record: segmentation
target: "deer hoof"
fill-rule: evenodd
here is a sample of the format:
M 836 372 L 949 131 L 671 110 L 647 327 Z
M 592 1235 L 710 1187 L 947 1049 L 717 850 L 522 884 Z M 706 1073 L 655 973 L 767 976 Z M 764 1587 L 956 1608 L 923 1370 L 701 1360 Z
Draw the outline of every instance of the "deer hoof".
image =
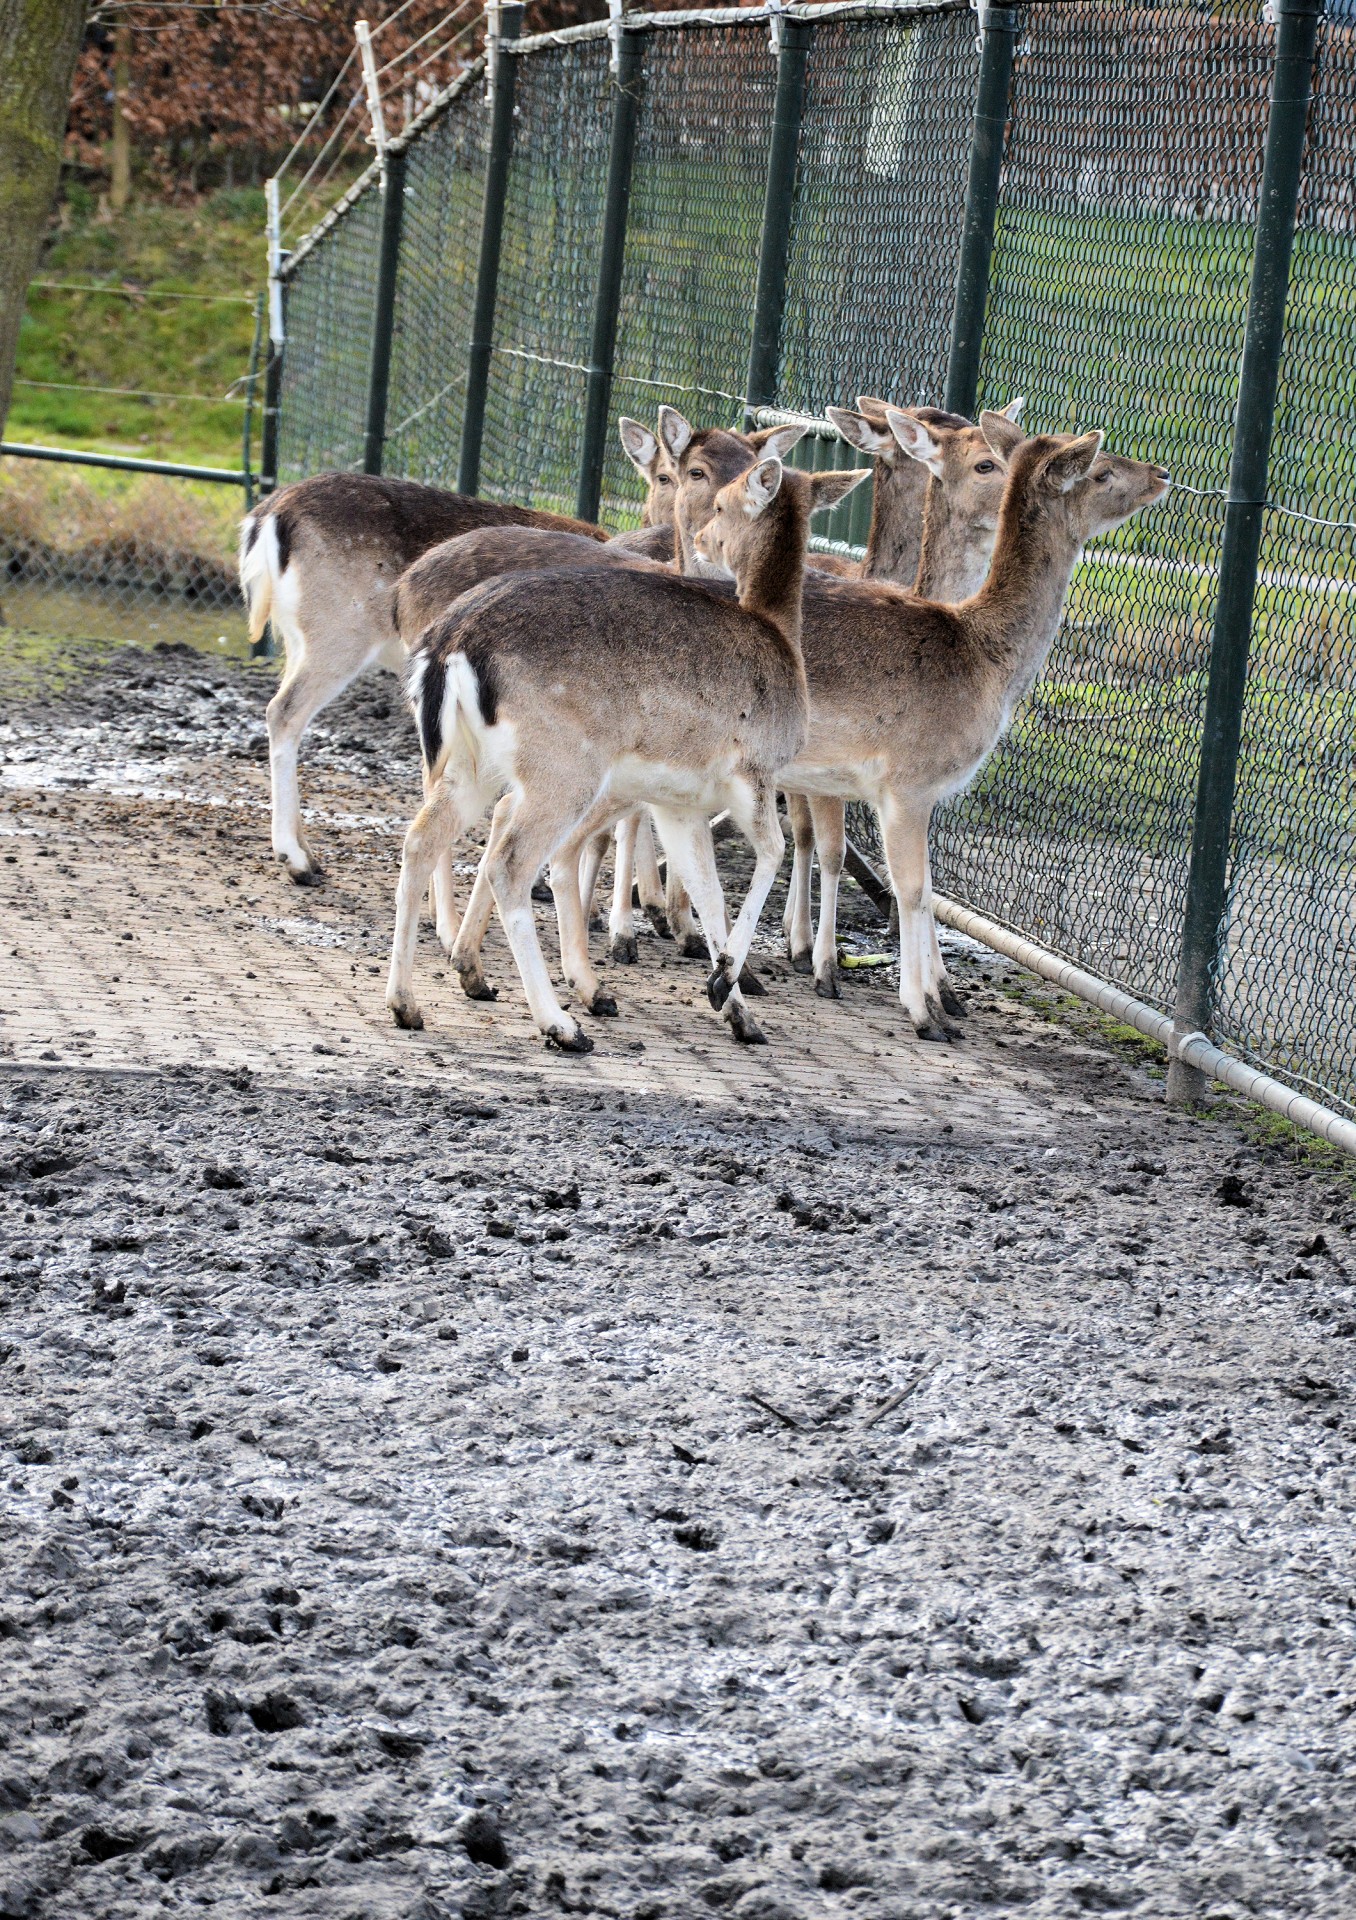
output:
M 839 972 L 836 966 L 831 966 L 815 977 L 815 994 L 820 997 L 835 1000 L 841 999 L 842 995 Z
M 659 938 L 672 941 L 673 935 L 665 909 L 662 905 L 650 903 L 643 908 L 652 929 Z
M 684 934 L 681 951 L 684 958 L 697 959 L 705 959 L 708 954 L 708 949 L 703 937 L 698 933 L 694 931 Z
M 546 1031 L 544 1038 L 547 1049 L 573 1054 L 587 1054 L 593 1051 L 594 1043 L 583 1030 L 577 1027 L 570 1029 L 558 1026 L 554 1026 Z
M 411 995 L 404 993 L 395 993 L 388 996 L 387 1003 L 397 1027 L 409 1031 L 418 1031 L 423 1029 L 424 1023 L 421 1011 Z
M 951 1023 L 937 997 L 928 995 L 927 1006 L 932 1024 L 940 1028 L 948 1041 L 959 1041 L 962 1037 L 961 1031 Z
M 738 983 L 741 990 L 747 997 L 766 997 L 767 989 L 761 980 L 747 965 L 741 972 Z
M 589 1012 L 598 1017 L 617 1017 L 619 1011 L 617 1001 L 612 995 L 600 990 L 595 993 L 588 1005 Z
M 554 896 L 549 886 L 544 881 L 540 879 L 532 885 L 530 896 L 533 901 L 545 904 L 553 904 Z
M 734 989 L 734 983 L 729 978 L 723 958 L 709 977 L 706 984 L 707 995 L 711 1005 L 718 1011 L 724 1008 Z
M 792 968 L 794 972 L 804 975 L 812 974 L 814 970 L 813 949 L 808 947 L 801 950 L 788 949 Z
M 489 984 L 478 966 L 459 967 L 457 969 L 462 990 L 467 997 L 477 1001 L 495 1001 L 498 997 L 498 990 Z
M 939 987 L 939 996 L 944 1012 L 954 1018 L 966 1018 L 967 1008 L 964 1002 L 955 992 L 948 982 L 942 981 Z
M 727 1002 L 723 1013 L 735 1040 L 746 1045 L 767 1045 L 766 1035 L 746 1007 L 738 998 Z
M 622 935 L 613 935 L 609 948 L 609 956 L 616 965 L 634 965 L 638 963 L 638 943 L 634 934 Z
M 323 870 L 318 866 L 313 864 L 303 868 L 298 868 L 289 864 L 288 869 L 289 876 L 295 885 L 303 887 L 320 885 L 324 878 Z

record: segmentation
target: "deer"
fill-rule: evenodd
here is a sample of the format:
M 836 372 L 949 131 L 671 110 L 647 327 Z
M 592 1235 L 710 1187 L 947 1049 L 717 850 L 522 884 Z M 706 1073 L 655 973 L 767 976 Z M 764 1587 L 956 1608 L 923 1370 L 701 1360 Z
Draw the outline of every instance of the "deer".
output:
M 316 884 L 324 874 L 303 825 L 298 777 L 299 741 L 310 722 L 358 676 L 377 665 L 401 673 L 407 658 L 391 624 L 391 594 L 400 575 L 428 548 L 457 535 L 494 526 L 560 531 L 597 544 L 610 540 L 603 528 L 556 513 L 494 502 L 389 477 L 331 471 L 294 483 L 261 502 L 240 523 L 239 575 L 253 645 L 271 620 L 287 657 L 281 683 L 267 710 L 271 788 L 271 840 L 275 857 L 298 885 Z M 641 528 L 615 537 L 624 551 L 663 560 L 673 558 L 672 470 L 655 434 L 636 421 L 622 421 L 622 445 L 646 485 Z M 657 866 L 650 895 L 660 897 Z
M 549 858 L 565 979 L 593 1015 L 615 1015 L 617 1002 L 602 990 L 590 961 L 578 865 L 591 836 L 638 805 L 649 805 L 672 867 L 679 872 L 701 915 L 712 967 L 707 996 L 741 1043 L 766 1043 L 738 984 L 757 921 L 784 849 L 776 801 L 776 769 L 805 745 L 809 710 L 798 634 L 809 513 L 850 493 L 866 472 L 797 474 L 766 453 L 718 493 L 698 537 L 700 557 L 734 582 L 734 598 L 705 582 L 647 567 L 613 566 L 503 575 L 466 593 L 420 635 L 406 682 L 418 725 L 428 796 L 404 839 L 386 998 L 397 1026 L 423 1025 L 412 981 L 420 900 L 434 868 L 472 819 L 507 789 L 510 801 L 491 830 L 483 864 L 536 1025 L 547 1045 L 571 1054 L 592 1051 L 590 1035 L 557 1001 L 531 912 L 531 881 Z M 728 808 L 755 847 L 754 877 L 732 925 L 727 922 L 706 820 Z
M 924 407 L 903 411 L 911 424 L 904 443 L 888 427 L 885 402 L 863 396 L 855 411 L 830 407 L 826 414 L 848 443 L 876 457 L 877 507 L 861 577 L 892 579 L 923 599 L 950 604 L 967 598 L 983 584 L 993 546 L 1010 453 L 1023 437 L 1015 425 L 990 429 L 1004 444 L 1000 455 L 980 429 L 960 416 Z M 787 796 L 795 852 L 783 924 L 793 970 L 814 975 L 817 994 L 840 998 L 836 950 L 836 906 L 846 850 L 845 802 L 841 798 Z M 820 858 L 820 917 L 818 937 L 811 934 L 810 847 Z M 947 981 L 938 946 L 939 992 L 944 1011 L 959 1018 L 964 1009 Z M 1014 423 L 1024 404 L 1020 397 L 996 412 L 1002 420 Z
M 1007 471 L 989 568 L 980 589 L 953 606 L 922 600 L 890 582 L 806 577 L 800 636 L 812 708 L 807 742 L 778 774 L 782 787 L 816 799 L 862 799 L 880 814 L 888 870 L 900 917 L 900 1001 L 918 1036 L 930 1041 L 955 1039 L 941 996 L 944 979 L 931 908 L 927 833 L 934 806 L 962 790 L 983 766 L 1042 667 L 1055 638 L 1073 572 L 1085 545 L 1165 497 L 1171 478 L 1163 468 L 1102 451 L 1102 433 L 1039 435 L 1013 443 L 1017 429 L 1001 414 L 984 412 L 978 430 Z M 888 407 L 886 421 L 905 451 L 917 452 L 926 434 L 939 461 L 941 445 L 913 416 Z
M 500 525 L 461 535 L 430 549 L 399 578 L 392 611 L 402 645 L 410 649 L 423 629 L 462 593 L 494 575 L 519 570 L 646 564 L 644 555 L 619 536 L 603 546 L 578 534 Z M 648 821 L 638 809 L 617 822 L 608 952 L 617 964 L 634 964 L 638 958 L 631 899 L 631 871 L 636 871 L 642 906 L 661 937 L 670 935 L 669 906 L 675 914 L 674 932 L 691 958 L 694 940 L 708 951 L 675 878 L 666 893 L 661 887 Z M 781 458 L 804 435 L 804 424 L 789 424 L 742 435 L 718 428 L 694 429 L 670 408 L 663 408 L 660 425 L 670 445 L 681 434 L 680 445 L 691 449 L 690 466 L 700 463 L 702 494 L 691 510 L 703 518 L 715 499 L 710 474 L 742 472 L 761 451 Z M 482 970 L 481 949 L 494 903 L 486 876 L 480 873 L 461 921 L 453 905 L 450 859 L 439 866 L 434 896 L 437 931 L 469 998 L 496 998 Z M 680 488 L 667 446 L 638 422 L 622 418 L 622 444 L 647 483 L 646 513 L 669 515 L 664 525 L 672 549 L 675 504 Z M 581 867 L 586 910 L 592 899 L 607 834 L 599 833 L 586 852 Z M 741 985 L 746 994 L 764 991 L 748 968 Z M 691 492 L 693 481 L 685 475 L 682 488 Z

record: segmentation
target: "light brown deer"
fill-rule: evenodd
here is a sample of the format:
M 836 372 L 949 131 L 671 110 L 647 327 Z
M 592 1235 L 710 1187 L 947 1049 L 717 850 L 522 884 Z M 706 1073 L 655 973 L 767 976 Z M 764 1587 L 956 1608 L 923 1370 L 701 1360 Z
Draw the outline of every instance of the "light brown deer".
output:
M 802 617 L 802 646 L 811 698 L 810 738 L 780 776 L 781 786 L 813 797 L 865 800 L 879 811 L 890 877 L 900 911 L 900 1000 L 920 1036 L 949 1038 L 931 907 L 927 830 L 935 804 L 961 790 L 982 766 L 1044 663 L 1057 630 L 1072 573 L 1086 542 L 1164 497 L 1170 481 L 1164 469 L 1101 452 L 1102 434 L 1036 436 L 1013 447 L 1013 424 L 1000 415 L 984 413 L 979 426 L 992 452 L 1008 466 L 992 561 L 982 589 L 954 606 L 922 601 L 894 584 L 807 578 Z M 917 443 L 919 422 L 891 408 L 887 422 L 906 448 Z
M 897 439 L 886 421 L 886 403 L 863 399 L 860 412 L 830 408 L 827 414 L 850 444 L 878 454 L 877 480 L 889 475 L 890 497 L 898 502 L 880 542 L 867 548 L 865 578 L 894 578 L 920 598 L 949 604 L 966 599 L 983 585 L 993 547 L 1010 452 L 1023 438 L 1018 427 L 998 424 L 1015 421 L 1024 403 L 1019 398 L 1001 410 L 991 425 L 991 436 L 1004 444 L 1001 454 L 970 421 L 931 409 L 901 410 L 912 426 Z M 787 797 L 795 850 L 784 924 L 793 968 L 814 974 L 817 994 L 839 997 L 836 930 L 837 899 L 846 852 L 845 802 L 838 797 Z M 819 856 L 820 912 L 818 936 L 811 937 L 810 845 Z M 945 1011 L 958 1016 L 963 1010 L 946 980 L 938 946 L 939 994 Z M 900 579 L 887 569 L 912 563 L 915 572 Z M 888 436 L 895 456 L 883 455 L 878 444 L 882 432 Z M 912 518 L 921 493 L 925 503 L 920 517 Z M 903 468 L 918 477 L 905 486 Z
M 421 896 L 436 863 L 489 801 L 507 788 L 511 802 L 491 832 L 484 865 L 534 1018 L 549 1045 L 586 1052 L 592 1042 L 557 1000 L 537 939 L 530 899 L 532 877 L 549 858 L 566 980 L 594 1013 L 616 1012 L 591 967 L 579 877 L 580 857 L 592 834 L 640 804 L 650 805 L 669 857 L 701 911 L 713 968 L 707 991 L 739 1040 L 764 1039 L 745 1006 L 738 979 L 783 847 L 774 783 L 776 765 L 795 755 L 806 735 L 806 694 L 798 638 L 806 536 L 811 509 L 843 497 L 865 474 L 788 474 L 777 459 L 764 456 L 718 497 L 701 536 L 703 558 L 734 578 L 737 599 L 656 569 L 623 566 L 504 576 L 467 593 L 420 637 L 408 683 L 420 730 L 429 796 L 404 841 L 387 1000 L 398 1025 L 422 1024 L 411 982 Z M 728 807 L 756 849 L 753 881 L 732 927 L 728 927 L 705 819 Z
M 648 564 L 619 537 L 603 546 L 577 535 L 531 528 L 494 527 L 453 538 L 426 552 L 399 580 L 393 614 L 403 646 L 412 647 L 420 632 L 461 594 L 486 579 L 511 571 Z M 638 958 L 631 900 L 631 875 L 636 869 L 641 901 L 657 931 L 668 934 L 670 906 L 678 923 L 673 931 L 690 954 L 693 940 L 708 950 L 675 875 L 666 892 L 661 886 L 648 822 L 641 809 L 618 820 L 608 952 L 622 965 Z M 712 474 L 744 472 L 761 450 L 780 458 L 803 436 L 803 425 L 768 428 L 748 437 L 721 429 L 694 430 L 669 408 L 663 410 L 670 431 L 680 421 L 690 471 L 683 474 L 681 491 L 700 490 L 700 503 L 690 509 L 702 519 L 709 517 L 717 488 L 710 483 Z M 461 920 L 453 904 L 450 859 L 439 866 L 435 894 L 437 930 L 468 995 L 491 1000 L 497 991 L 485 980 L 480 953 L 494 903 L 487 876 L 482 867 Z M 674 504 L 680 491 L 679 479 L 663 449 L 647 459 L 644 437 L 660 446 L 637 422 L 623 420 L 623 444 L 649 486 L 645 511 L 669 513 L 668 538 L 672 546 Z M 581 879 L 586 909 L 591 902 L 607 833 L 598 834 L 583 858 Z M 746 993 L 763 991 L 750 974 L 742 982 Z M 665 472 L 671 477 L 667 493 L 657 490 Z
M 354 680 L 376 665 L 400 673 L 407 662 L 391 621 L 391 597 L 396 581 L 414 560 L 436 544 L 473 530 L 492 527 L 532 528 L 572 533 L 595 543 L 610 539 L 603 529 L 560 515 L 466 496 L 402 479 L 338 472 L 322 474 L 281 489 L 245 516 L 241 525 L 239 574 L 254 643 L 270 620 L 287 656 L 283 677 L 267 713 L 272 793 L 272 842 L 275 855 L 299 885 L 320 879 L 321 869 L 303 827 L 298 776 L 299 743 L 308 724 Z M 656 435 L 634 420 L 621 421 L 622 445 L 646 485 L 642 528 L 615 537 L 630 554 L 668 560 L 673 558 L 673 473 Z M 652 857 L 652 896 L 658 898 L 658 873 Z

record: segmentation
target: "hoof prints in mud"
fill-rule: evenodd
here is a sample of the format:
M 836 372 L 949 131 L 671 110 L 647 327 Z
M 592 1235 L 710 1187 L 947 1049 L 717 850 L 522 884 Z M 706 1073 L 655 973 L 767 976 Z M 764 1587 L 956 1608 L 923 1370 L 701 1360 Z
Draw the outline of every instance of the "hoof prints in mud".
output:
M 1346 1916 L 1355 1889 L 1350 1200 L 1343 1185 L 1236 1142 L 1225 1125 L 1176 1122 L 1126 1101 L 1114 1130 L 1070 1119 L 1059 1145 L 930 1145 L 794 1113 L 763 1119 L 561 1093 L 496 1105 L 375 1082 L 309 1092 L 239 1076 L 10 1072 L 0 1079 L 5 1510 L 0 1603 L 0 1915 L 125 1920 L 202 1905 L 249 1916 L 549 1914 L 950 1917 L 983 1912 Z

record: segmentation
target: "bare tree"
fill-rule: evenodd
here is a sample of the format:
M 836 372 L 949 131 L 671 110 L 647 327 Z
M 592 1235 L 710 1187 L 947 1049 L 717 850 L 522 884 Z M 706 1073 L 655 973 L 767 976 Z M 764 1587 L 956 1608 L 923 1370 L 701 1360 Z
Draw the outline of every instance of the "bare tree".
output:
M 0 424 L 7 418 L 20 327 L 27 287 L 37 262 L 43 229 L 57 187 L 73 72 L 85 22 L 87 0 L 0 0 Z

